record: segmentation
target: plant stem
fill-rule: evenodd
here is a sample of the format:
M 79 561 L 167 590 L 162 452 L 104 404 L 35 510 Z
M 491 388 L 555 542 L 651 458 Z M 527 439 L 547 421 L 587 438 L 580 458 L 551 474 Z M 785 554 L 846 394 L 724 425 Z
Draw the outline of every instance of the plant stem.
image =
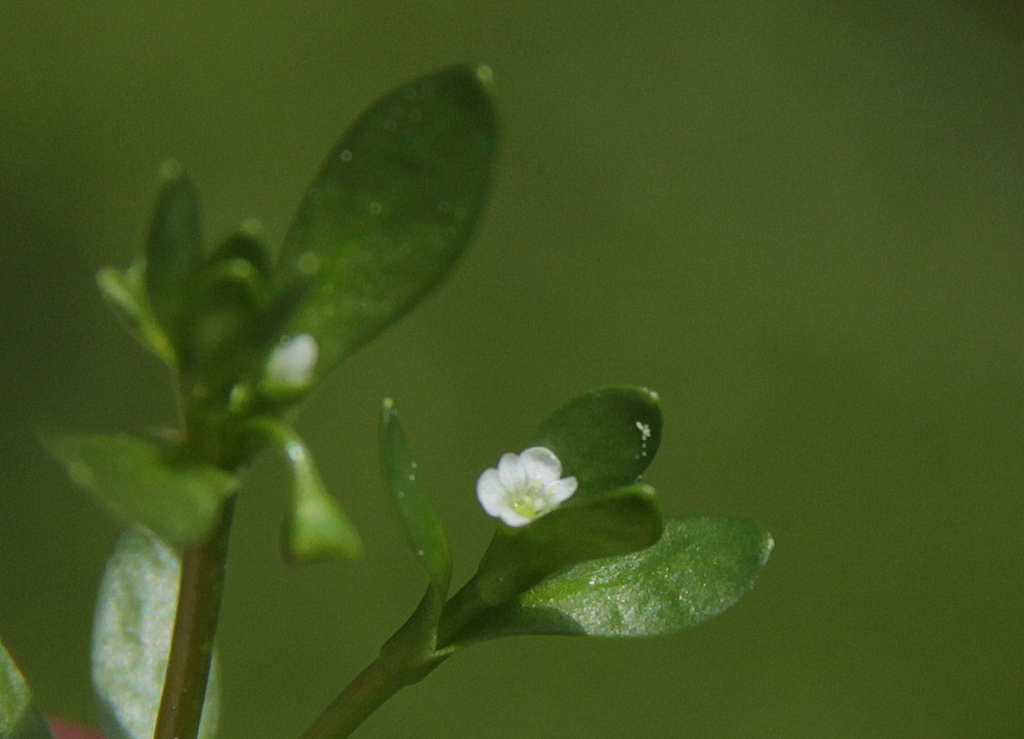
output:
M 163 693 L 156 724 L 154 739 L 196 739 L 202 714 L 224 585 L 224 572 L 229 532 L 236 498 L 232 496 L 224 502 L 219 522 L 205 541 L 187 548 L 183 554 L 178 602 Z
M 353 679 L 349 684 L 299 739 L 342 739 L 350 736 L 355 729 L 378 708 L 407 683 L 401 676 L 381 658 L 378 658 Z

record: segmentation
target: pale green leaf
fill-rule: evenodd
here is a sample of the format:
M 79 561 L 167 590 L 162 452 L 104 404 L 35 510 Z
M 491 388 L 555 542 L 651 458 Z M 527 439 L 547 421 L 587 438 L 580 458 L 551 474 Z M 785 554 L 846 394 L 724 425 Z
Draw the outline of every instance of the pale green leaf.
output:
M 283 452 L 293 474 L 293 484 L 290 510 L 281 530 L 282 555 L 289 564 L 302 564 L 332 557 L 354 558 L 362 555 L 362 544 L 358 533 L 336 501 L 327 492 L 308 449 L 291 428 L 275 419 L 261 418 L 251 423 L 252 429 L 266 438 Z
M 100 587 L 92 638 L 92 680 L 97 702 L 97 721 L 107 739 L 152 739 L 162 694 L 178 596 L 180 563 L 177 553 L 151 532 L 140 526 L 132 526 L 123 533 L 107 563 Z M 213 661 L 200 730 L 200 739 L 213 739 L 219 710 L 217 668 Z
M 51 733 L 43 716 L 34 703 L 28 684 L 4 646 L 0 642 L 0 739 L 52 739 Z
M 217 520 L 221 506 L 236 487 L 236 477 L 213 466 L 180 463 L 169 458 L 167 454 L 153 443 L 137 438 L 119 435 L 112 436 L 95 434 L 69 435 L 53 434 L 45 439 L 48 449 L 66 468 L 73 481 L 95 494 L 115 512 L 126 520 L 145 525 L 171 544 L 184 546 L 203 539 Z
M 150 309 L 142 285 L 142 264 L 137 262 L 125 270 L 109 267 L 101 269 L 97 274 L 97 283 L 101 293 L 125 327 L 139 342 L 167 364 L 174 364 L 176 355 L 175 350 L 167 334 L 157 322 Z

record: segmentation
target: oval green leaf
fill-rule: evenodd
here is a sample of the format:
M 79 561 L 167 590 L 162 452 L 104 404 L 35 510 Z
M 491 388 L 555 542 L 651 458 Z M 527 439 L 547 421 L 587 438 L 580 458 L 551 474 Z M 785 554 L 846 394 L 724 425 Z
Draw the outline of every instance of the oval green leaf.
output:
M 53 739 L 45 719 L 34 703 L 28 684 L 4 646 L 0 642 L 0 739 Z
M 200 204 L 198 193 L 177 162 L 169 161 L 162 166 L 161 175 L 165 180 L 152 219 L 146 251 L 145 286 L 150 307 L 160 324 L 172 335 L 177 335 L 177 325 L 186 305 L 189 282 L 204 260 Z
M 699 624 L 726 610 L 751 588 L 768 559 L 774 545 L 771 535 L 753 523 L 743 519 L 719 516 L 710 516 L 668 520 L 662 539 L 652 547 L 631 554 L 582 563 L 537 584 L 510 603 L 475 622 L 473 632 L 462 635 L 464 640 L 479 640 L 515 634 L 546 634 L 633 637 L 661 635 Z
M 407 440 L 392 399 L 387 397 L 383 402 L 380 444 L 383 471 L 387 487 L 395 504 L 407 541 L 417 559 L 427 572 L 431 582 L 441 595 L 445 596 L 449 589 L 452 571 L 452 560 L 448 542 L 441 524 L 430 502 L 417 483 L 417 466 L 411 455 Z
M 645 388 L 627 387 L 609 387 L 590 392 L 571 401 L 557 410 L 540 428 L 534 443 L 551 449 L 562 463 L 563 475 L 576 477 L 580 485 L 576 494 L 565 503 L 564 508 L 582 504 L 591 497 L 637 482 L 657 452 L 661 440 L 662 420 L 658 394 Z
M 650 546 L 659 540 L 663 527 L 654 489 L 647 485 L 637 484 L 591 500 L 585 505 L 559 508 L 521 528 L 499 527 L 474 579 L 481 598 L 486 603 L 497 604 L 512 598 L 550 575 L 580 562 L 633 552 Z
M 289 334 L 311 333 L 320 345 L 323 372 L 409 310 L 447 273 L 464 250 L 484 208 L 497 142 L 494 114 L 488 88 L 490 71 L 483 67 L 456 66 L 427 75 L 388 94 L 363 113 L 330 154 L 306 194 L 281 250 L 281 266 L 294 280 L 311 280 L 310 290 L 289 327 Z
M 84 434 L 80 435 L 51 435 L 44 440 L 53 456 L 65 466 L 72 480 L 93 493 L 113 511 L 126 520 L 144 525 L 172 545 L 185 546 L 205 538 L 216 521 L 223 502 L 235 490 L 237 480 L 233 475 L 211 466 L 180 463 L 172 460 L 157 446 L 145 440 L 119 435 Z
M 132 526 L 123 533 L 107 563 L 100 586 L 92 637 L 92 680 L 97 703 L 97 722 L 107 739 L 150 739 L 153 735 L 163 689 L 178 596 L 180 563 L 177 553 L 151 532 L 140 526 Z M 211 739 L 215 733 L 219 707 L 216 659 L 212 666 L 199 737 Z

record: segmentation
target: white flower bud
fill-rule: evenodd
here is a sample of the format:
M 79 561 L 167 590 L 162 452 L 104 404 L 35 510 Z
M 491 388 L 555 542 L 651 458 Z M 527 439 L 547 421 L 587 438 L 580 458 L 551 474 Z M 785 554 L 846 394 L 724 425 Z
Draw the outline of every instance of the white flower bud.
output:
M 316 340 L 310 334 L 301 334 L 286 340 L 273 350 L 267 360 L 265 370 L 265 384 L 270 387 L 300 390 L 308 385 L 317 361 L 319 352 Z

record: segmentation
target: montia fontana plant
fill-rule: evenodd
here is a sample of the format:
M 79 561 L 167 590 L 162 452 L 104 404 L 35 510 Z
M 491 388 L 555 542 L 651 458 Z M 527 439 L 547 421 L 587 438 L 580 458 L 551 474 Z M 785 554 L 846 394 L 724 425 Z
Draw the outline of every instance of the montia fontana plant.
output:
M 292 471 L 289 514 L 282 525 L 281 554 L 294 566 L 329 557 L 356 558 L 364 548 L 356 528 L 321 481 L 312 454 L 289 423 L 295 409 L 335 366 L 412 308 L 447 275 L 465 250 L 486 203 L 498 146 L 490 69 L 484 66 L 453 66 L 425 76 L 388 93 L 361 115 L 329 155 L 306 193 L 281 247 L 272 251 L 252 223 L 208 249 L 196 189 L 178 163 L 166 163 L 144 253 L 125 269 L 104 268 L 98 275 L 99 289 L 131 333 L 170 368 L 181 419 L 177 430 L 153 438 L 92 434 L 47 434 L 44 444 L 77 484 L 89 490 L 126 524 L 100 582 L 93 632 L 91 671 L 99 729 L 107 739 L 211 739 L 217 732 L 218 699 L 215 641 L 233 511 L 242 495 L 238 476 L 265 446 L 279 451 Z M 419 482 L 415 459 L 392 398 L 381 405 L 379 448 L 383 481 L 413 556 L 422 566 L 427 583 L 421 601 L 369 664 L 299 736 L 303 739 L 346 738 L 396 691 L 421 680 L 455 653 L 478 642 L 519 634 L 625 638 L 663 635 L 701 623 L 734 604 L 752 585 L 772 551 L 772 537 L 750 521 L 721 515 L 663 519 L 655 491 L 642 477 L 658 451 L 663 426 L 658 394 L 644 387 L 602 387 L 567 401 L 515 450 L 494 450 L 495 466 L 480 473 L 474 494 L 496 529 L 474 575 L 453 590 L 451 551 L 440 521 Z M 75 729 L 45 720 L 10 655 L 0 646 L 0 739 L 70 739 Z

